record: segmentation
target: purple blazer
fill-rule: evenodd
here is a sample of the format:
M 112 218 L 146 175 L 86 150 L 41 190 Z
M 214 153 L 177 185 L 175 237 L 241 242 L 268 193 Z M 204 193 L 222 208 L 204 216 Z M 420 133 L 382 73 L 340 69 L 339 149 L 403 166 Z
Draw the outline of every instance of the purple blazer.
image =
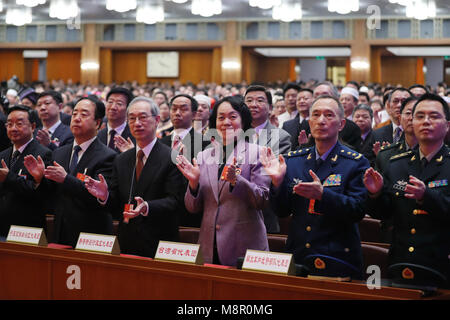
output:
M 259 160 L 259 146 L 240 141 L 227 160 L 227 164 L 231 164 L 235 155 L 241 172 L 237 178 L 235 186 L 230 190 L 230 183 L 223 180 L 218 180 L 218 174 L 221 158 L 221 151 L 213 147 L 206 149 L 198 154 L 197 160 L 201 171 L 198 190 L 195 197 L 191 192 L 188 186 L 185 196 L 185 204 L 188 211 L 192 213 L 204 211 L 199 238 L 199 242 L 205 263 L 212 263 L 213 257 L 214 235 L 216 235 L 217 249 L 220 261 L 223 265 L 236 266 L 238 257 L 244 257 L 247 249 L 262 250 L 268 251 L 268 243 L 266 230 L 263 219 L 262 209 L 269 204 L 270 177 L 264 174 L 264 170 Z

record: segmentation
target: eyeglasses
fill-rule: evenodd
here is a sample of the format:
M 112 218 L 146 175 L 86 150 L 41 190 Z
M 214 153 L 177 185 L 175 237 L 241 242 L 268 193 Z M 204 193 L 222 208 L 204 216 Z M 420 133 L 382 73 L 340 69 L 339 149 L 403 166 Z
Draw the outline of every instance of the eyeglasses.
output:
M 268 103 L 266 99 L 262 98 L 259 98 L 255 99 L 246 99 L 245 102 L 248 106 L 249 105 L 253 103 L 255 103 L 259 105 L 262 104 Z
M 438 121 L 445 118 L 440 114 L 438 113 L 425 114 L 423 113 L 416 113 L 413 117 L 414 120 L 421 122 L 425 121 L 428 117 L 429 121 L 434 122 Z
M 141 122 L 147 122 L 150 118 L 154 117 L 152 115 L 144 114 L 137 116 L 128 116 L 128 120 L 130 124 L 134 124 L 138 119 Z
M 8 122 L 6 123 L 6 127 L 9 128 L 9 129 L 14 127 L 14 126 L 19 129 L 23 128 L 27 123 L 26 121 L 19 121 L 15 122 Z

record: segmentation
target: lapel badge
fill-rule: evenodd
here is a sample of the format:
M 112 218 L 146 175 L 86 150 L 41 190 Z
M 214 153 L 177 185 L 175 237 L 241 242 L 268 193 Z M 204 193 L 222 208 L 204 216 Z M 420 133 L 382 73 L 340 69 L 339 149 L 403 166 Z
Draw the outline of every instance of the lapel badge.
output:
M 331 157 L 331 161 L 333 162 L 336 162 L 338 157 L 337 153 L 332 159 Z
M 312 156 L 312 154 L 310 153 L 307 158 L 307 160 L 310 160 Z
M 440 157 L 436 159 L 436 163 L 437 161 L 438 163 L 442 162 L 443 158 L 442 154 Z

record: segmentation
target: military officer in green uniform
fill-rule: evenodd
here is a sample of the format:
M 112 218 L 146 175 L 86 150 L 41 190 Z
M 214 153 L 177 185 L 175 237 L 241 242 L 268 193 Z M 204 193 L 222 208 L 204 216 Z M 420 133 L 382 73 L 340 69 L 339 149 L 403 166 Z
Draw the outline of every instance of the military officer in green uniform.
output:
M 415 104 L 413 110 L 413 126 L 415 135 L 418 141 L 418 148 L 392 156 L 389 160 L 389 164 L 382 174 L 369 167 L 364 176 L 364 183 L 369 192 L 369 197 L 367 204 L 370 214 L 376 218 L 387 218 L 393 215 L 393 238 L 390 250 L 390 270 L 394 270 L 390 277 L 399 277 L 406 281 L 420 281 L 424 284 L 449 287 L 450 273 L 450 188 L 448 184 L 450 176 L 450 150 L 444 143 L 444 139 L 449 129 L 450 123 L 449 107 L 441 97 L 431 94 L 424 94 Z M 399 271 L 401 275 L 393 273 Z

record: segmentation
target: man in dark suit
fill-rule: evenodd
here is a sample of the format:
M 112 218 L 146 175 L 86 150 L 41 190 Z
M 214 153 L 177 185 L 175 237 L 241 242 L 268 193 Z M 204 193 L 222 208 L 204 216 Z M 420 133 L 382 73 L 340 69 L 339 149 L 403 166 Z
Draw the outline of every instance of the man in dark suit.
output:
M 143 97 L 137 97 L 130 104 L 128 111 L 128 123 L 132 133 L 136 140 L 137 147 L 118 155 L 114 163 L 112 177 L 106 181 L 102 175 L 99 180 L 87 179 L 86 186 L 93 196 L 110 208 L 114 216 L 121 219 L 118 234 L 121 252 L 153 258 L 160 240 L 178 241 L 178 234 L 179 210 L 182 204 L 185 185 L 181 183 L 182 177 L 175 165 L 170 159 L 172 150 L 156 138 L 156 129 L 159 119 L 159 109 L 151 99 Z M 126 204 L 133 204 L 133 209 L 126 208 Z
M 411 92 L 405 88 L 395 88 L 390 94 L 387 102 L 386 109 L 390 117 L 391 122 L 390 123 L 375 130 L 373 132 L 375 142 L 379 142 L 381 145 L 383 142 L 392 143 L 397 143 L 399 140 L 403 132 L 403 129 L 400 124 L 400 111 L 402 103 L 409 97 L 412 96 Z
M 7 134 L 13 145 L 0 153 L 1 164 L 0 173 L 0 236 L 5 237 L 7 234 L 11 225 L 15 225 L 44 228 L 46 227 L 45 220 L 44 200 L 46 187 L 36 188 L 42 182 L 33 178 L 24 166 L 24 159 L 27 155 L 31 155 L 35 157 L 40 157 L 45 164 L 50 164 L 52 154 L 50 150 L 40 145 L 37 141 L 33 139 L 33 131 L 36 124 L 32 122 L 31 109 L 22 105 L 17 105 L 10 108 L 6 125 L 7 129 Z
M 204 137 L 207 138 L 209 131 L 204 136 L 196 131 L 194 129 L 192 125 L 198 106 L 198 102 L 192 97 L 186 94 L 178 94 L 171 99 L 170 104 L 170 118 L 174 128 L 171 134 L 163 137 L 159 140 L 164 144 L 172 148 L 171 158 L 174 163 L 176 163 L 176 158 L 180 151 L 190 161 L 211 142 L 207 141 L 204 141 Z M 202 214 L 191 215 L 185 208 L 181 214 L 180 223 L 181 226 L 200 227 L 202 216 Z M 184 187 L 187 187 L 188 180 L 183 177 Z
M 55 239 L 58 243 L 75 246 L 80 232 L 103 234 L 112 234 L 112 218 L 108 211 L 86 190 L 83 180 L 84 174 L 94 178 L 101 174 L 109 179 L 112 171 L 112 166 L 116 153 L 100 142 L 96 137 L 97 131 L 101 124 L 104 116 L 104 103 L 92 96 L 81 98 L 76 104 L 72 115 L 71 130 L 75 138 L 73 144 L 63 146 L 53 151 L 53 165 L 44 169 L 44 164 L 40 161 L 33 158 L 26 168 L 36 179 L 45 175 L 46 179 L 52 181 L 52 195 L 55 202 Z
M 122 151 L 116 147 L 115 141 L 120 136 L 127 142 L 130 144 L 130 148 L 134 146 L 135 140 L 131 133 L 126 120 L 127 108 L 133 97 L 132 93 L 128 89 L 121 87 L 113 87 L 108 93 L 106 97 L 106 113 L 107 123 L 106 128 L 99 131 L 98 136 L 99 140 L 110 148 L 118 152 Z M 132 142 L 133 146 L 131 146 Z
M 264 86 L 256 85 L 252 85 L 246 89 L 244 97 L 245 104 L 249 107 L 252 117 L 252 121 L 251 125 L 254 130 L 254 134 L 252 134 L 253 141 L 249 141 L 264 147 L 270 147 L 276 155 L 286 153 L 291 149 L 290 135 L 284 130 L 274 126 L 270 123 L 269 118 L 272 105 L 272 95 Z M 267 233 L 279 233 L 280 229 L 277 216 L 272 208 L 267 207 L 263 209 L 264 222 Z
M 306 142 L 310 134 L 310 130 L 308 121 L 309 119 L 309 113 L 311 106 L 313 102 L 313 91 L 307 88 L 303 88 L 299 90 L 296 104 L 298 112 L 297 116 L 294 119 L 284 122 L 282 128 L 290 134 L 291 138 L 291 150 L 296 150 L 299 145 L 299 137 L 302 133 L 302 139 L 306 140 L 302 144 Z
M 364 183 L 369 192 L 367 207 L 370 215 L 378 219 L 393 217 L 393 236 L 389 258 L 391 277 L 399 279 L 403 277 L 402 282 L 408 281 L 412 284 L 417 280 L 422 280 L 421 285 L 450 287 L 450 222 L 449 218 L 450 196 L 450 187 L 448 181 L 450 174 L 450 150 L 444 143 L 444 139 L 449 129 L 450 123 L 450 114 L 449 107 L 442 97 L 431 94 L 423 94 L 414 105 L 412 113 L 412 123 L 414 132 L 418 142 L 418 148 L 392 156 L 386 169 L 382 174 L 372 169 L 367 170 L 364 177 Z
M 373 150 L 373 143 L 374 145 L 372 126 L 373 114 L 373 110 L 369 106 L 364 104 L 360 104 L 354 108 L 352 120 L 357 124 L 361 131 L 361 144 L 359 150 L 369 161 L 371 166 L 374 167 L 375 165 L 375 160 L 376 156 Z
M 60 93 L 55 91 L 46 91 L 39 94 L 37 102 L 37 109 L 39 118 L 44 126 L 36 128 L 34 135 L 37 141 L 52 151 L 64 145 L 72 144 L 74 138 L 69 126 L 65 125 L 61 120 L 60 106 L 62 105 L 62 98 Z

